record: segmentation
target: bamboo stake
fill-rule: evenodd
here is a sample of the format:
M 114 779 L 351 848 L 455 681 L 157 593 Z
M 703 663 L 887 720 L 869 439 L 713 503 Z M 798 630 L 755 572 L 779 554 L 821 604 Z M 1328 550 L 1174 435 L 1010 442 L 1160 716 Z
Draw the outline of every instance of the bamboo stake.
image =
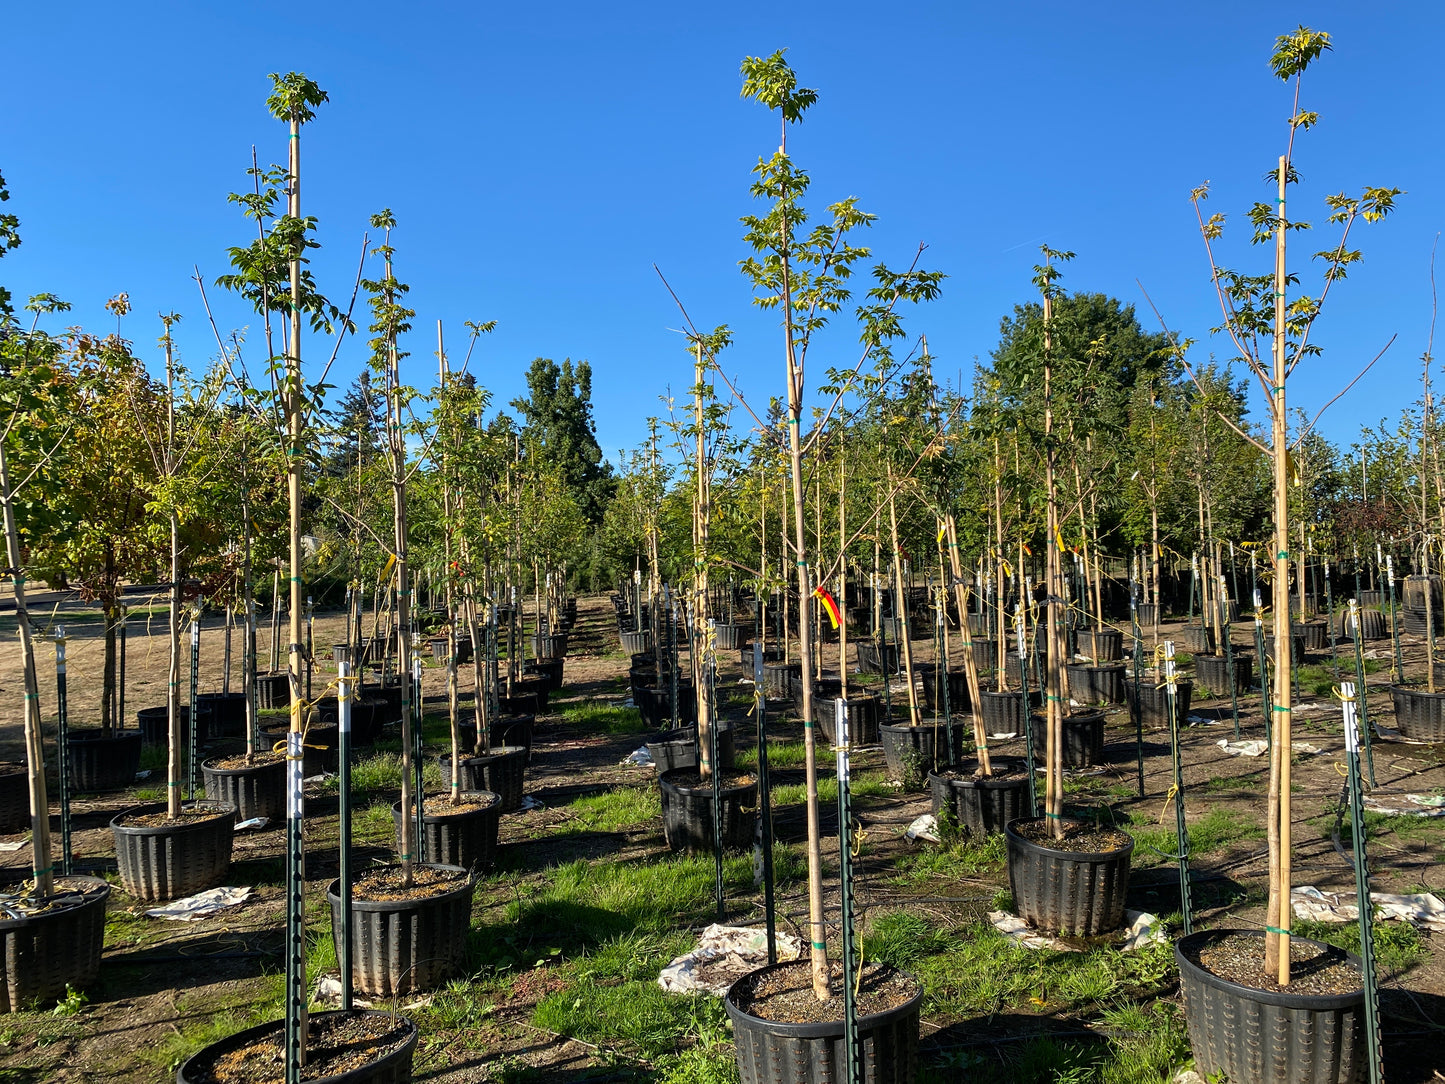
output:
M 895 599 L 894 610 L 896 625 L 899 631 L 897 637 L 906 680 L 911 726 L 921 725 L 921 713 L 914 681 L 914 672 L 905 587 L 901 562 L 901 554 L 897 526 L 892 467 L 891 462 L 888 467 L 890 536 L 894 556 L 893 561 Z M 935 743 L 935 757 L 937 754 L 937 743 Z

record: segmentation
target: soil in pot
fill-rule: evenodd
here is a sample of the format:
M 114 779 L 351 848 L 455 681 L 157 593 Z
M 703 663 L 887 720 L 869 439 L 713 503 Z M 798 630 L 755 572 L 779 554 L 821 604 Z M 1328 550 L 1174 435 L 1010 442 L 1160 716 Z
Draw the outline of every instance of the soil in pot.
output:
M 1175 947 L 1188 1029 L 1198 1071 L 1215 1079 L 1288 1082 L 1307 1081 L 1317 1084 L 1358 1084 L 1366 1078 L 1364 993 L 1359 959 L 1331 946 L 1297 936 L 1290 939 L 1291 983 L 1283 988 L 1263 972 L 1265 935 L 1259 930 L 1212 930 L 1198 932 L 1179 941 Z
M 408 1018 L 388 1012 L 331 1012 L 310 1014 L 307 1042 L 307 1063 L 302 1072 L 302 1081 L 329 1080 L 370 1068 L 376 1071 L 374 1079 L 388 1083 L 410 1079 L 410 1066 L 419 1030 Z M 177 1075 L 178 1084 L 278 1084 L 285 1076 L 285 1021 L 275 1021 L 245 1030 L 203 1049 L 183 1064 Z
M 827 1000 L 819 1001 L 813 991 L 810 961 L 801 960 L 747 975 L 729 992 L 729 1000 L 741 1011 L 762 1020 L 781 1023 L 842 1022 L 844 1011 L 842 964 L 831 961 L 834 994 Z M 887 1012 L 905 1005 L 921 992 L 917 980 L 889 965 L 865 963 L 854 1004 L 859 1018 Z
M 457 974 L 465 965 L 474 882 L 470 873 L 460 867 L 414 863 L 409 885 L 402 865 L 383 866 L 360 873 L 352 882 L 351 925 L 353 978 L 358 991 L 369 996 L 389 996 L 437 986 Z M 339 881 L 333 881 L 326 892 L 332 915 L 333 941 L 340 937 L 341 902 Z

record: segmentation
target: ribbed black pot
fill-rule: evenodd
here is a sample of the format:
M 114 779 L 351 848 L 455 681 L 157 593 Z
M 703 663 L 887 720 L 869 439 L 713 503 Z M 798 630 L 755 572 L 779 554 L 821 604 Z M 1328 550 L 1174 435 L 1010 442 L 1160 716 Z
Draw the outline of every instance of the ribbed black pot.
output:
M 794 684 L 801 681 L 801 671 L 799 663 L 785 663 L 780 662 L 765 662 L 763 670 L 763 687 L 765 697 L 769 700 L 792 700 L 794 693 Z
M 361 688 L 361 694 L 363 698 L 380 701 L 382 706 L 377 723 L 378 733 L 381 725 L 400 723 L 402 716 L 402 691 L 399 684 L 364 683 Z
M 942 710 L 941 695 L 942 680 L 934 663 L 920 662 L 913 667 L 921 679 L 925 707 L 930 711 Z M 966 670 L 960 666 L 955 669 L 951 667 L 948 674 L 949 706 L 951 711 L 961 712 L 972 710 Z
M 1149 603 L 1139 603 L 1136 608 L 1137 619 L 1141 627 L 1152 627 L 1156 621 L 1156 617 L 1162 617 L 1157 604 Z
M 1043 933 L 1091 936 L 1112 931 L 1122 924 L 1134 840 L 1115 852 L 1095 853 L 1055 850 L 1025 838 L 1017 832 L 1018 820 L 1005 826 L 1010 887 L 1019 916 Z
M 202 765 L 206 798 L 211 801 L 230 803 L 235 807 L 238 822 L 263 816 L 274 822 L 284 819 L 286 809 L 285 790 L 285 759 L 279 759 L 242 768 L 226 769 L 216 767 L 214 759 Z
M 536 715 L 542 713 L 544 709 L 541 696 L 534 690 L 529 690 L 498 697 L 498 706 L 500 711 L 513 715 Z
M 643 687 L 633 689 L 634 703 L 645 721 L 651 726 L 659 729 L 672 727 L 672 701 L 670 688 Z M 678 723 L 683 724 L 695 723 L 697 714 L 694 688 L 691 682 L 678 681 Z
M 806 961 L 771 965 L 745 975 L 734 984 L 723 1001 L 733 1025 L 736 1056 L 742 1084 L 819 1084 L 847 1080 L 843 1020 L 810 1023 L 790 1023 L 765 1020 L 739 1008 L 735 1002 L 759 977 L 784 968 L 807 967 Z M 885 1012 L 859 1017 L 856 1024 L 861 1062 L 861 1078 L 869 1084 L 910 1084 L 917 1079 L 920 1011 L 923 991 L 921 984 L 916 993 L 902 1004 Z
M 1092 629 L 1079 646 L 1097 663 L 1118 661 L 1122 659 L 1123 636 L 1121 631 L 1114 629 Z
M 407 1017 L 388 1012 L 357 1012 L 353 1014 L 337 1011 L 309 1014 L 312 1027 L 323 1026 L 327 1020 L 345 1015 L 385 1016 L 407 1031 L 407 1039 L 398 1049 L 352 1070 L 317 1078 L 308 1078 L 307 1084 L 411 1084 L 413 1057 L 419 1031 Z M 183 1063 L 176 1074 L 177 1084 L 207 1084 L 214 1079 L 210 1068 L 220 1059 L 263 1040 L 271 1039 L 280 1047 L 284 1040 L 285 1021 L 273 1021 L 246 1029 L 204 1048 Z
M 881 698 L 873 693 L 850 693 L 848 700 L 848 739 L 851 744 L 877 744 L 880 739 L 880 728 L 883 708 Z M 819 700 L 814 702 L 814 719 L 829 743 L 836 743 L 836 703 L 832 700 Z
M 64 997 L 68 986 L 82 992 L 96 981 L 101 961 L 105 920 L 105 905 L 112 886 L 98 878 L 83 876 L 58 877 L 51 901 L 61 904 L 29 916 L 0 919 L 0 1012 L 15 1012 Z
M 731 623 L 720 623 L 715 624 L 716 646 L 717 650 L 734 650 L 738 649 L 748 630 L 747 626 Z
M 198 714 L 210 711 L 207 730 L 210 737 L 231 737 L 244 736 L 246 724 L 246 695 L 242 692 L 220 693 L 199 693 L 196 698 Z
M 290 700 L 289 674 L 283 671 L 277 672 L 258 673 L 255 677 L 254 682 L 258 708 L 265 709 L 275 709 L 289 706 Z
M 1445 690 L 1435 693 L 1428 692 L 1426 688 L 1406 685 L 1395 685 L 1390 688 L 1395 714 L 1395 726 L 1403 736 L 1415 741 L 1428 742 L 1445 742 Z
M 1329 644 L 1329 623 L 1323 619 L 1301 622 L 1292 622 L 1291 627 L 1292 635 L 1303 638 L 1306 651 L 1322 652 L 1328 650 Z
M 501 812 L 511 812 L 520 809 L 522 805 L 526 750 L 519 746 L 495 747 L 491 752 L 467 757 L 462 760 L 463 786 L 468 791 L 488 791 L 498 794 L 501 800 Z M 450 779 L 451 761 L 449 754 L 439 758 L 443 778 Z
M 29 776 L 23 765 L 3 764 L 0 768 L 0 835 L 23 831 L 31 825 L 29 808 Z
M 565 656 L 568 648 L 568 637 L 564 634 L 544 634 L 531 637 L 531 646 L 533 655 L 538 659 L 561 658 Z
M 1071 698 L 1081 704 L 1116 704 L 1124 702 L 1125 666 L 1121 663 L 1105 665 L 1070 664 L 1066 667 Z
M 987 670 L 996 670 L 998 665 L 998 646 L 996 641 L 991 639 L 973 639 L 972 644 L 972 651 L 976 668 Z
M 165 746 L 168 742 L 168 731 L 169 723 L 167 706 L 162 705 L 140 709 L 136 713 L 137 722 L 142 738 L 142 744 L 148 746 Z M 181 705 L 179 709 L 182 738 L 188 738 L 190 725 L 189 705 Z M 203 716 L 200 737 L 203 741 L 206 736 L 208 720 Z
M 526 664 L 523 671 L 525 676 L 539 680 L 549 694 L 560 691 L 563 683 L 564 659 L 545 659 Z
M 536 698 L 536 707 L 534 711 L 527 712 L 523 714 L 545 714 L 547 710 L 549 701 L 549 691 L 548 684 L 544 679 L 536 677 L 524 677 L 519 680 L 513 681 L 508 689 L 510 699 L 530 695 Z
M 647 746 L 659 774 L 680 768 L 696 768 L 698 762 L 697 731 L 696 726 L 665 732 L 657 739 L 648 742 Z M 735 765 L 735 733 L 731 725 L 721 725 L 718 729 L 717 736 L 719 768 L 730 771 Z
M 1212 653 L 1215 649 L 1215 641 L 1214 630 L 1204 625 L 1186 625 L 1180 632 L 1180 647 L 1191 654 L 1204 653 Z
M 1287 1084 L 1358 1084 L 1366 1079 L 1364 988 L 1343 994 L 1309 995 L 1286 990 L 1278 992 L 1258 990 L 1214 975 L 1199 963 L 1200 952 L 1212 942 L 1230 936 L 1265 937 L 1262 930 L 1209 930 L 1194 933 L 1175 943 L 1175 958 L 1179 967 L 1186 1022 L 1197 1072 L 1212 1079 Z M 1356 956 L 1305 938 L 1294 938 L 1325 949 L 1328 960 L 1347 960 L 1358 969 L 1361 964 Z
M 308 777 L 336 771 L 338 766 L 339 738 L 339 725 L 335 723 L 326 724 L 314 722 L 307 725 L 303 750 L 303 774 Z M 273 746 L 286 741 L 288 726 L 283 723 L 262 728 L 262 736 Z
M 128 817 L 167 811 L 164 803 L 135 807 L 119 814 L 111 822 L 122 887 L 130 896 L 147 901 L 178 899 L 220 884 L 229 872 L 236 809 L 228 803 L 208 801 L 184 802 L 183 808 L 203 808 L 219 812 L 219 816 L 157 827 L 129 826 L 123 823 Z
M 1298 666 L 1305 662 L 1306 654 L 1305 641 L 1303 635 L 1293 634 L 1290 639 L 1291 645 L 1291 660 L 1293 665 Z M 1265 635 L 1265 653 L 1272 660 L 1275 655 L 1275 642 L 1272 632 L 1267 631 Z
M 1222 655 L 1214 654 L 1199 654 L 1194 656 L 1195 676 L 1205 688 L 1217 697 L 1228 696 L 1231 688 L 1229 659 Z M 1252 671 L 1253 657 L 1247 654 L 1235 653 L 1232 658 L 1236 694 L 1251 691 L 1253 675 Z
M 114 730 L 106 737 L 99 728 L 69 729 L 67 736 L 71 786 L 74 792 L 85 793 L 121 789 L 135 784 L 142 748 L 142 736 L 139 730 Z
M 1430 616 L 1431 620 L 1427 620 L 1427 612 L 1423 609 L 1402 608 L 1399 612 L 1401 628 L 1404 633 L 1412 635 L 1427 636 L 1429 625 L 1433 624 L 1436 635 L 1445 632 L 1445 613 L 1437 606 Z
M 449 808 L 449 792 L 427 796 L 424 810 L 421 857 L 424 862 L 456 867 L 472 871 L 489 869 L 495 861 L 501 812 L 501 797 L 493 792 L 462 790 L 461 799 L 479 807 L 459 811 Z M 392 807 L 399 848 L 402 814 L 401 801 L 396 801 Z M 450 775 L 444 781 L 449 787 Z
M 676 781 L 679 775 L 695 775 L 694 769 L 682 769 L 659 774 L 664 834 L 669 847 L 675 851 L 711 853 L 714 849 L 714 797 L 712 780 L 705 780 L 698 784 L 685 785 Z M 722 833 L 724 847 L 743 849 L 752 846 L 757 802 L 757 782 L 731 783 L 724 780 L 720 789 Z
M 1370 609 L 1361 609 L 1358 614 L 1363 639 L 1368 641 L 1383 639 L 1388 635 L 1388 628 L 1385 614 L 1378 610 Z M 1340 617 L 1340 636 L 1354 640 L 1354 625 L 1347 612 Z
M 1432 607 L 1438 614 L 1445 599 L 1445 579 L 1436 573 L 1427 577 L 1423 575 L 1412 575 L 1405 577 L 1400 598 L 1407 609 L 1426 610 L 1427 593 L 1432 596 Z
M 754 663 L 754 646 L 751 642 L 739 647 L 740 657 L 740 664 L 745 675 L 751 676 Z M 778 662 L 782 660 L 783 654 L 779 648 L 765 648 L 763 654 L 763 660 L 765 664 L 771 662 Z
M 1361 607 L 1381 607 L 1388 604 L 1387 592 L 1377 591 L 1363 590 L 1359 593 L 1358 602 Z
M 620 632 L 621 649 L 628 654 L 637 654 L 651 651 L 651 635 L 649 631 L 624 631 Z
M 1138 708 L 1143 723 L 1148 726 L 1167 727 L 1169 723 L 1166 689 L 1145 676 L 1138 686 Z M 1178 679 L 1176 683 L 1176 708 L 1181 726 L 1190 711 L 1193 685 L 1191 679 Z M 1135 703 L 1135 686 L 1132 679 L 1125 682 L 1126 695 L 1131 706 Z
M 990 763 L 996 776 L 975 778 L 971 774 L 979 767 L 976 760 L 964 760 L 951 775 L 930 773 L 929 778 L 934 816 L 940 816 L 945 809 L 951 809 L 960 828 L 977 838 L 1003 831 L 1005 825 L 1014 820 L 1029 816 L 1029 780 L 1025 774 L 1008 780 L 996 777 L 1021 772 L 1022 763 L 1006 758 L 992 758 Z
M 1102 763 L 1104 755 L 1104 713 L 1100 711 L 1077 711 L 1061 718 L 1062 762 L 1066 768 L 1086 768 Z M 1040 760 L 1045 756 L 1047 737 L 1046 719 L 1042 716 L 1034 716 L 1032 730 L 1032 742 L 1035 759 Z
M 990 734 L 1012 733 L 1019 734 L 1024 733 L 1025 706 L 1022 691 L 981 690 L 981 713 L 985 731 Z M 1039 693 L 1031 692 L 1029 698 L 1030 706 L 1036 707 L 1043 702 Z
M 888 768 L 893 775 L 902 779 L 911 767 L 921 768 L 925 772 L 949 760 L 948 730 L 940 723 L 914 726 L 906 724 L 884 724 L 879 727 L 879 735 Z M 973 748 L 970 730 L 963 722 L 955 721 L 952 727 L 954 758 Z
M 468 873 L 460 883 L 432 896 L 396 901 L 369 901 L 352 897 L 351 908 L 352 977 L 356 992 L 369 996 L 393 996 L 437 987 L 465 969 L 474 881 Z M 332 915 L 333 939 L 339 942 L 341 926 L 340 879 L 330 883 L 327 893 Z M 466 873 L 462 868 L 431 864 L 435 867 Z
M 813 682 L 812 698 L 815 704 L 825 700 L 831 705 L 841 694 L 841 678 L 825 674 L 821 679 Z M 792 697 L 795 708 L 801 711 L 803 696 L 804 684 L 800 679 L 792 683 Z
M 898 645 L 893 640 L 881 645 L 870 640 L 860 640 L 855 643 L 856 656 L 859 669 L 862 673 L 879 674 L 895 674 L 899 665 Z

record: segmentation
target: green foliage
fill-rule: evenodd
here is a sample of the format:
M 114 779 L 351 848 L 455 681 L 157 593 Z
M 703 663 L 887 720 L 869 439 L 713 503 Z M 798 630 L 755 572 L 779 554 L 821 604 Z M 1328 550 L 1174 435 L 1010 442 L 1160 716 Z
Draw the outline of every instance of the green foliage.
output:
M 567 825 L 569 830 L 607 832 L 619 832 L 631 830 L 650 824 L 661 827 L 660 796 L 655 784 L 642 787 L 617 787 L 601 794 L 584 796 L 575 800 L 567 807 L 573 818 Z
M 1418 930 L 1410 922 L 1376 921 L 1372 928 L 1375 959 L 1377 965 L 1390 975 L 1399 975 L 1429 957 L 1429 948 Z M 1296 935 L 1324 942 L 1358 955 L 1361 943 L 1358 923 L 1354 921 L 1338 924 L 1297 919 L 1292 926 L 1292 932 Z
M 1191 857 L 1200 857 L 1218 852 L 1235 843 L 1265 838 L 1264 828 L 1252 818 L 1237 810 L 1215 807 L 1187 827 Z M 1135 838 L 1136 846 L 1133 859 L 1135 865 L 1142 867 L 1170 862 L 1165 856 L 1178 854 L 1177 831 L 1155 823 L 1151 818 L 1140 826 L 1122 825 Z
M 636 708 L 590 700 L 583 703 L 567 707 L 559 713 L 560 720 L 566 725 L 587 732 L 619 735 L 643 733 L 649 729 Z

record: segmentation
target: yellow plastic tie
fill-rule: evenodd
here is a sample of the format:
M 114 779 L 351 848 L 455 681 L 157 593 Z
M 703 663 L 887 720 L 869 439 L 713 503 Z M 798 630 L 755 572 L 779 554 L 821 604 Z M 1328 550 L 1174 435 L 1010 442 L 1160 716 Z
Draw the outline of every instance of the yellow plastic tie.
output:
M 1164 817 L 1170 804 L 1175 799 L 1179 789 L 1177 785 L 1171 785 L 1166 793 L 1159 818 L 1159 823 L 1163 823 Z

